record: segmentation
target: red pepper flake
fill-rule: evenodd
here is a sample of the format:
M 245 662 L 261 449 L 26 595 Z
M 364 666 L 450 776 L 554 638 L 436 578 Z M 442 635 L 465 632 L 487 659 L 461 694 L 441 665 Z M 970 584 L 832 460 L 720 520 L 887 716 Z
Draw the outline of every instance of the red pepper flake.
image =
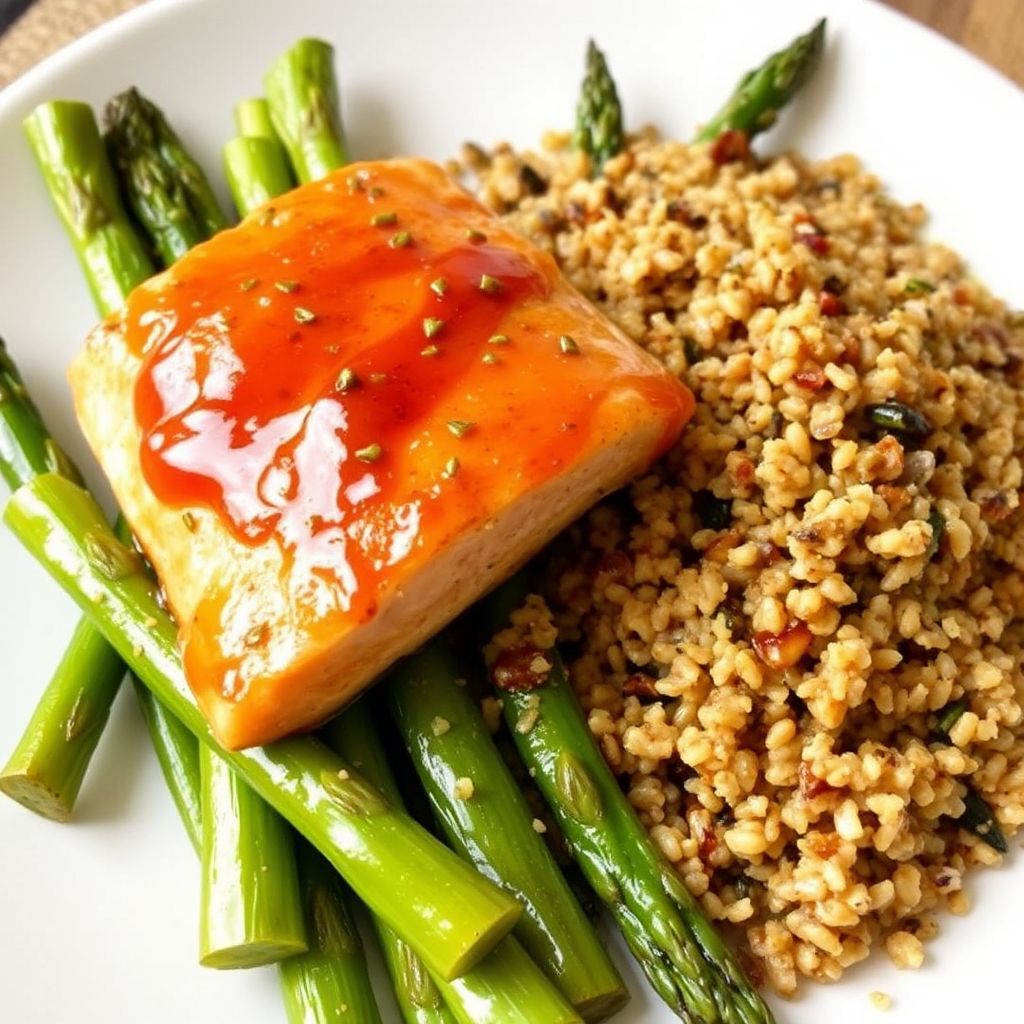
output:
M 759 632 L 753 636 L 753 647 L 758 655 L 769 667 L 780 671 L 793 667 L 802 658 L 809 648 L 813 637 L 807 625 L 801 621 L 787 625 L 779 634 L 763 631 Z
M 737 129 L 733 129 L 721 133 L 713 142 L 710 155 L 714 163 L 720 166 L 729 162 L 749 160 L 750 155 L 750 139 L 746 132 Z
M 822 291 L 819 295 L 819 305 L 822 315 L 829 317 L 835 317 L 844 315 L 848 312 L 846 306 L 842 299 L 833 293 L 828 291 Z
M 710 814 L 705 811 L 686 815 L 692 838 L 698 843 L 698 855 L 703 862 L 707 863 L 718 848 L 719 842 Z
M 502 651 L 497 655 L 491 668 L 492 683 L 499 689 L 514 692 L 530 691 L 544 684 L 548 678 L 552 665 L 546 654 L 537 646 L 529 643 L 525 643 L 518 647 Z
M 798 214 L 795 218 L 794 229 L 798 240 L 802 242 L 818 255 L 825 255 L 829 250 L 829 240 L 816 223 L 807 214 Z
M 800 240 L 806 244 L 812 251 L 818 255 L 823 256 L 827 254 L 829 250 L 829 241 L 823 234 L 810 232 L 800 234 Z
M 802 388 L 813 391 L 819 391 L 827 384 L 828 380 L 821 366 L 813 360 L 807 360 L 793 375 L 793 381 Z

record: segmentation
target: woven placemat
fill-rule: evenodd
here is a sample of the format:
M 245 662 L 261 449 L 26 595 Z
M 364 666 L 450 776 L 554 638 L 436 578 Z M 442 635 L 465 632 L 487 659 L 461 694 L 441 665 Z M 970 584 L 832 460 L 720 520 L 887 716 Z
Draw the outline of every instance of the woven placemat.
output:
M 0 89 L 43 59 L 98 26 L 133 7 L 138 6 L 143 0 L 45 0 L 36 1 L 0 38 Z

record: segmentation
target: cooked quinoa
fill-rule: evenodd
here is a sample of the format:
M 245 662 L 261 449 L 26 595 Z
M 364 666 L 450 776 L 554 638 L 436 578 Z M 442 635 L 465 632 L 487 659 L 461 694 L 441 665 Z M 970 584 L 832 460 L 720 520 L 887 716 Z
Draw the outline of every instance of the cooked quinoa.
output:
M 596 508 L 552 546 L 544 590 L 593 733 L 657 844 L 713 919 L 735 925 L 757 975 L 783 996 L 795 993 L 801 978 L 832 980 L 880 946 L 902 967 L 917 967 L 944 911 L 966 912 L 965 873 L 1002 860 L 991 844 L 958 823 L 971 790 L 992 810 L 1006 838 L 1024 822 L 1024 725 L 1021 712 L 1024 623 L 1024 514 L 1020 507 L 1024 442 L 1024 323 L 971 276 L 959 255 L 924 238 L 925 210 L 890 198 L 878 179 L 851 155 L 814 163 L 793 153 L 760 159 L 741 146 L 679 144 L 647 130 L 592 181 L 586 161 L 553 135 L 537 153 L 466 151 L 482 197 L 514 226 L 552 252 L 570 280 L 634 339 L 683 377 L 698 398 L 695 416 L 672 451 L 644 477 Z

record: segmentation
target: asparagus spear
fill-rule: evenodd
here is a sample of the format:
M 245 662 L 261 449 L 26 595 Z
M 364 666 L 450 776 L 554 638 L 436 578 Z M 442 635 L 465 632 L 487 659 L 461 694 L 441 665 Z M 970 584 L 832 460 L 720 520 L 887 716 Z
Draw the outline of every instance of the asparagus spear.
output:
M 519 751 L 561 827 L 571 851 L 594 890 L 607 907 L 631 950 L 656 992 L 686 1024 L 766 1024 L 772 1020 L 771 1012 L 671 865 L 665 861 L 625 797 L 588 728 L 555 647 L 537 645 L 528 632 L 510 629 L 487 648 L 488 667 L 502 700 L 503 715 Z M 525 580 L 522 573 L 492 593 L 483 603 L 486 633 L 489 637 L 507 628 L 525 593 Z
M 330 44 L 316 38 L 302 38 L 288 49 L 272 64 L 264 78 L 264 86 L 273 126 L 287 152 L 297 178 L 301 181 L 315 180 L 350 161 L 342 128 L 339 97 L 334 71 L 334 52 Z
M 281 960 L 278 969 L 289 1024 L 381 1024 L 381 1017 L 370 980 L 365 952 L 350 905 L 352 896 L 333 867 L 308 843 L 301 841 L 296 845 L 305 925 L 311 944 L 308 952 Z
M 200 927 L 200 963 L 206 967 L 229 968 L 258 966 L 276 962 L 308 950 L 291 834 L 284 822 L 245 784 L 212 746 L 199 745 L 202 817 Z
M 14 751 L 0 774 L 0 791 L 50 819 L 68 821 L 82 782 L 126 670 L 122 660 L 87 618 L 83 618 Z M 16 367 L 0 339 L 0 473 L 14 489 L 41 472 L 55 471 L 79 483 L 80 473 L 53 438 L 27 392 Z M 199 832 L 197 751 L 195 737 L 181 737 L 181 729 L 150 699 L 143 702 L 143 713 L 159 760 L 192 843 L 198 848 Z
M 77 255 L 96 306 L 104 315 L 119 307 L 128 291 L 151 274 L 154 267 L 127 216 L 92 108 L 76 101 L 58 101 L 37 105 L 25 120 L 23 128 L 61 222 Z M 32 810 L 54 820 L 68 821 L 126 670 L 87 622 L 77 627 L 70 647 L 59 663 L 17 745 L 0 775 L 0 790 Z M 40 472 L 57 471 L 79 481 L 78 471 L 51 437 L 6 352 L 0 354 L 0 474 L 13 489 Z
M 125 675 L 125 667 L 118 655 L 88 621 L 84 619 L 79 622 L 50 682 L 38 703 L 21 737 L 0 773 L 0 791 L 24 806 L 50 820 L 64 822 L 70 820 L 73 808 L 92 757 L 109 717 L 113 701 Z M 79 665 L 88 665 L 87 685 L 67 685 L 67 679 L 75 679 Z
M 172 263 L 195 245 L 227 226 L 227 221 L 204 172 L 186 149 L 160 109 L 133 87 L 111 98 L 104 111 L 104 139 L 132 211 L 150 239 L 160 260 L 166 265 Z
M 236 129 L 239 135 L 249 137 L 259 137 L 271 140 L 284 152 L 280 139 L 274 127 L 269 105 L 265 97 L 259 96 L 241 100 L 234 106 L 233 117 Z
M 125 673 L 125 663 L 87 618 L 82 618 L 18 745 L 0 775 L 0 791 L 53 820 L 68 820 L 85 773 Z M 80 473 L 50 434 L 28 393 L 14 363 L 0 339 L 0 473 L 13 489 L 42 472 L 57 472 L 79 483 Z M 197 743 L 193 735 L 183 736 L 183 728 L 141 688 L 137 686 L 143 713 L 156 753 L 193 846 L 198 849 L 200 832 Z
M 294 183 L 287 155 L 273 127 L 267 102 L 263 97 L 242 100 L 236 105 L 234 113 L 238 134 L 227 142 L 223 149 L 223 161 L 225 173 L 235 206 L 239 212 L 250 211 L 290 189 Z
M 591 39 L 587 45 L 585 71 L 577 103 L 573 144 L 590 158 L 592 173 L 598 176 L 606 161 L 620 152 L 625 147 L 622 106 L 605 57 Z
M 406 970 L 393 974 L 399 1005 L 407 1024 L 443 1024 L 453 1019 L 460 1024 L 581 1024 L 579 1015 L 513 936 L 506 937 L 491 953 L 459 978 L 447 981 L 435 974 L 425 975 L 417 961 L 407 956 L 385 926 L 377 925 L 387 961 L 393 958 Z M 325 726 L 324 737 L 331 746 L 351 761 L 396 806 L 402 806 L 402 796 L 371 713 L 371 698 L 364 696 Z
M 84 618 L 21 740 L 3 772 L 3 791 L 46 815 L 66 821 L 126 670 L 122 661 Z M 81 223 L 102 222 L 105 230 L 79 249 L 83 270 L 102 314 L 118 308 L 128 293 L 156 269 L 148 257 L 131 262 L 115 258 L 121 251 L 146 252 L 120 201 L 117 180 L 91 107 L 81 103 L 61 102 L 39 105 L 26 120 L 26 130 L 59 213 L 93 195 L 103 196 L 103 214 L 82 215 Z M 144 721 L 172 796 L 194 847 L 198 847 L 200 831 L 197 744 L 155 701 L 140 696 Z M 8 472 L 14 486 L 24 481 L 26 473 L 58 468 L 77 481 L 81 477 L 51 438 L 8 359 L 5 450 L 27 453 L 17 464 L 21 474 Z M 176 162 L 165 175 L 185 174 L 191 193 L 200 197 L 208 214 L 195 228 L 202 231 L 224 222 L 201 169 L 176 142 Z M 120 123 L 142 110 L 150 123 L 160 125 L 163 137 L 175 138 L 162 113 L 135 92 L 114 103 Z M 145 223 L 157 234 L 161 233 L 160 217 L 173 221 L 176 213 L 167 205 L 152 209 Z M 77 167 L 89 167 L 92 185 L 85 190 L 74 184 Z M 61 215 L 75 245 L 74 225 Z M 111 266 L 119 269 L 117 276 L 109 276 Z M 174 192 L 184 202 L 183 191 Z
M 0 773 L 0 791 L 47 818 L 64 822 L 69 818 L 89 764 L 125 671 L 122 660 L 86 620 L 82 620 L 14 751 Z M 41 472 L 57 471 L 78 482 L 81 478 L 76 467 L 49 435 L 39 411 L 32 402 L 14 363 L 0 338 L 0 475 L 12 489 Z M 76 665 L 89 664 L 88 686 L 75 677 Z
M 697 134 L 696 142 L 710 141 L 730 130 L 743 132 L 749 139 L 771 127 L 775 122 L 782 107 L 786 105 L 811 76 L 819 64 L 825 41 L 826 19 L 822 17 L 807 34 L 798 37 L 785 48 L 769 56 L 764 63 L 741 78 L 733 93 L 719 111 Z
M 521 907 L 374 790 L 354 769 L 313 738 L 297 736 L 266 746 L 222 753 L 238 773 L 330 861 L 372 911 L 395 929 L 440 977 L 451 980 L 480 960 L 516 923 Z M 19 488 L 8 504 L 4 518 L 25 546 L 89 615 L 138 676 L 203 743 L 216 743 L 184 677 L 177 649 L 177 628 L 160 602 L 157 587 L 142 569 L 137 555 L 118 541 L 91 494 L 57 474 L 43 474 Z
M 36 474 L 51 471 L 60 472 L 72 479 L 81 482 L 81 476 L 76 466 L 49 434 L 39 411 L 31 399 L 20 374 L 9 354 L 4 341 L 0 337 L 0 475 L 12 491 Z
M 439 989 L 449 1006 L 454 1007 L 458 1024 L 582 1024 L 582 1019 L 543 973 L 514 936 L 508 936 L 473 970 L 449 981 L 435 979 Z
M 62 223 L 78 257 L 97 308 L 104 314 L 118 308 L 127 292 L 151 275 L 154 269 L 151 259 L 128 219 L 92 108 L 78 101 L 55 101 L 42 104 L 33 109 L 24 122 L 24 129 Z
M 410 948 L 393 929 L 376 917 L 371 918 L 399 1011 L 405 1024 L 454 1024 L 456 1019 L 423 961 Z M 329 722 L 322 731 L 323 740 L 334 750 L 356 766 L 368 781 L 380 791 L 393 806 L 403 807 L 403 799 L 383 749 L 367 698 L 359 700 Z
M 435 814 L 450 845 L 487 875 L 514 894 L 525 907 L 514 933 L 585 1020 L 603 1020 L 628 1002 L 628 990 L 538 831 L 529 805 L 485 727 L 480 709 L 468 690 L 450 646 L 438 638 L 393 668 L 384 685 L 388 703 Z
M 197 854 L 202 850 L 202 804 L 198 742 L 195 736 L 157 700 L 151 691 L 133 676 L 132 680 L 139 707 L 168 789 L 190 841 Z

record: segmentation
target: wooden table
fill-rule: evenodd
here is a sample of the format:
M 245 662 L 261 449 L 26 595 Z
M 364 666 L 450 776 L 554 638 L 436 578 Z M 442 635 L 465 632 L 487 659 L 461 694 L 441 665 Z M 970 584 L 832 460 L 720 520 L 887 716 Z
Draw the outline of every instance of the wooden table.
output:
M 888 5 L 909 15 L 930 26 L 981 58 L 1019 84 L 1024 88 L 1024 0 L 884 0 Z
M 880 0 L 913 17 L 960 44 L 1024 87 L 1024 0 Z M 118 13 L 136 5 L 143 0 L 36 0 L 33 6 L 0 40 L 0 88 L 44 56 Z

